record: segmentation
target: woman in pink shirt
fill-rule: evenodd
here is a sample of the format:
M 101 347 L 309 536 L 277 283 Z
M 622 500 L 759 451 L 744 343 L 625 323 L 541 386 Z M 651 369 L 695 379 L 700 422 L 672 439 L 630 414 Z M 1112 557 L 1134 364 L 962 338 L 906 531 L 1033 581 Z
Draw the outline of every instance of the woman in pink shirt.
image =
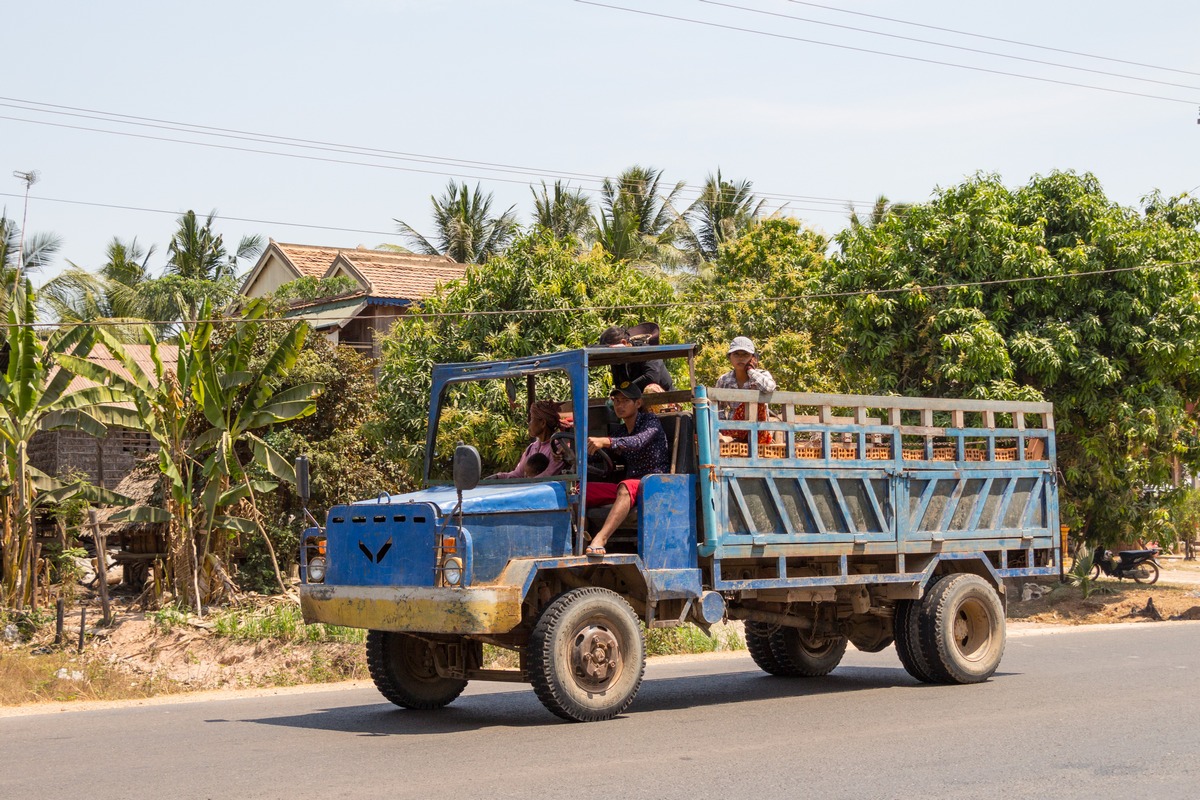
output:
M 533 403 L 529 412 L 528 434 L 535 439 L 525 450 L 515 468 L 511 471 L 496 473 L 488 477 L 492 479 L 509 479 L 526 477 L 525 470 L 527 460 L 535 453 L 541 453 L 548 458 L 548 467 L 535 477 L 542 478 L 559 474 L 564 464 L 555 452 L 550 440 L 552 435 L 560 429 L 560 418 L 557 402 L 545 400 Z

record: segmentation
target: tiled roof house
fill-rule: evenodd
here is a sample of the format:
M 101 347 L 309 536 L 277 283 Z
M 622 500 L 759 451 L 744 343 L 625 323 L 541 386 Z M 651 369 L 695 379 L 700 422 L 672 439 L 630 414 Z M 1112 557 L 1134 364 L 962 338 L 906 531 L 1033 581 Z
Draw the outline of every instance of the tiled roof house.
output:
M 240 293 L 250 297 L 262 296 L 274 291 L 284 284 L 302 277 L 325 278 L 346 275 L 358 284 L 359 290 L 341 297 L 293 307 L 288 313 L 307 320 L 319 330 L 324 330 L 332 341 L 355 347 L 372 356 L 378 356 L 377 333 L 388 330 L 398 314 L 434 293 L 437 287 L 463 277 L 467 266 L 444 256 L 432 256 L 359 248 L 347 249 L 283 243 L 272 240 L 244 282 Z

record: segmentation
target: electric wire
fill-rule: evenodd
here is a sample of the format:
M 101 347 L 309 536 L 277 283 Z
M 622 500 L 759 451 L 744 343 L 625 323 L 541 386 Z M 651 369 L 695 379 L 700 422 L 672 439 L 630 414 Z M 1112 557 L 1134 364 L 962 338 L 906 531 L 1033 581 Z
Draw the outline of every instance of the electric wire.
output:
M 1139 265 L 1061 274 L 992 279 L 976 281 L 866 289 L 773 296 L 690 301 L 676 300 L 656 302 L 548 308 L 496 309 L 444 312 L 418 312 L 374 316 L 379 320 L 404 320 L 506 316 L 525 316 L 539 314 L 618 311 L 705 306 L 718 306 L 748 303 L 794 302 L 876 295 L 890 295 L 1060 280 L 1109 275 L 1200 264 L 1200 259 L 1150 263 Z M 237 322 L 238 317 L 200 319 L 119 321 L 113 320 L 69 321 L 22 323 L 0 323 L 0 329 L 14 328 L 107 327 L 171 326 Z M 255 322 L 293 324 L 304 320 L 301 314 L 293 316 L 256 318 Z M 321 322 L 344 322 L 356 319 L 355 314 L 338 317 L 322 316 Z M 350 301 L 362 295 L 334 299 Z
M 608 4 L 591 0 L 574 0 L 578 3 L 616 11 L 713 28 L 727 30 L 857 52 L 1008 77 L 1098 91 L 1109 93 L 1197 106 L 1197 101 L 1124 89 L 1100 86 L 1053 78 L 1030 75 L 991 68 L 946 61 L 806 38 L 780 33 L 679 16 Z
M 550 178 L 593 183 L 601 187 L 606 180 L 615 181 L 614 177 L 590 173 L 522 167 L 515 165 L 409 153 L 378 148 L 304 139 L 167 120 L 0 96 L 0 106 L 34 113 L 67 116 L 125 125 L 218 137 L 296 148 L 452 167 L 462 165 L 466 168 L 529 176 L 541 179 Z M 842 204 L 867 201 L 756 190 L 756 197 L 776 201 Z M 0 119 L 126 136 L 139 136 L 129 132 L 70 125 L 1 115 Z M 485 180 L 505 180 L 501 178 L 456 172 L 412 169 L 408 171 Z M 161 137 L 156 140 L 204 146 L 213 144 Z M 702 188 L 685 186 L 680 194 L 701 194 Z M 294 156 L 298 154 L 249 150 L 268 154 Z M 530 181 L 509 179 L 505 182 L 533 185 Z M 601 188 L 580 187 L 584 191 L 595 193 Z M 384 166 L 358 162 L 349 162 L 361 166 Z
M 1200 86 L 1172 82 L 1056 62 L 947 43 L 873 30 L 760 9 L 712 0 L 698 0 L 704 4 L 769 16 L 900 40 L 1029 63 L 1154 84 L 1171 87 L 1200 91 Z
M 885 16 L 801 0 L 786 0 L 794 4 L 863 17 L 931 30 L 1054 52 L 1134 66 L 1189 75 L 1200 76 L 1200 72 L 1191 71 L 1078 51 L 971 32 Z

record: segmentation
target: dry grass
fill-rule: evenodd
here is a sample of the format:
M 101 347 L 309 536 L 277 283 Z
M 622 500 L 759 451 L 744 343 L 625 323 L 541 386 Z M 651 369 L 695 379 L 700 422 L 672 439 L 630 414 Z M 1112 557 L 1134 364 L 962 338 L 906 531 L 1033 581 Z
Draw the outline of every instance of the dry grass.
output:
M 182 691 L 182 687 L 173 681 L 154 675 L 133 675 L 101 661 L 67 652 L 31 655 L 26 648 L 0 650 L 0 707 L 45 702 L 61 702 L 79 700 L 108 700 L 137 699 Z

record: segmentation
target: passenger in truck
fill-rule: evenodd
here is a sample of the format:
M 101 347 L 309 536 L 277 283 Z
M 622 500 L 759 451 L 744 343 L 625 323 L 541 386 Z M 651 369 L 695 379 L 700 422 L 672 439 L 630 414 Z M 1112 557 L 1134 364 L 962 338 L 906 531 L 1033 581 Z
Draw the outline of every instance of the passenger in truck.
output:
M 530 455 L 525 462 L 523 474 L 527 478 L 535 478 L 541 475 L 549 466 L 549 458 L 543 453 L 537 452 Z
M 728 350 L 728 358 L 732 369 L 719 377 L 715 388 L 726 389 L 753 389 L 763 392 L 774 392 L 778 386 L 770 372 L 760 367 L 755 345 L 748 337 L 740 336 L 733 339 Z M 720 414 L 722 418 L 745 421 L 747 417 L 747 403 L 721 403 Z M 747 442 L 749 438 L 747 430 L 724 430 L 719 432 L 721 442 Z M 763 422 L 768 420 L 767 404 L 759 404 L 757 408 L 758 421 Z M 759 444 L 770 444 L 773 439 L 770 431 L 760 431 L 758 437 Z
M 623 364 L 615 364 L 610 367 L 614 387 L 626 382 L 634 384 L 643 392 L 650 383 L 656 383 L 666 391 L 673 391 L 674 387 L 670 373 L 661 358 L 648 361 Z M 659 326 L 655 323 L 646 322 L 630 328 L 615 326 L 609 327 L 600 336 L 599 345 L 605 347 L 633 347 L 643 345 L 655 346 L 659 344 Z
M 602 449 L 624 456 L 626 468 L 625 479 L 618 483 L 593 481 L 586 484 L 585 507 L 612 506 L 601 528 L 595 535 L 584 553 L 590 556 L 602 556 L 606 554 L 605 546 L 610 536 L 626 517 L 637 499 L 641 477 L 651 474 L 668 472 L 670 467 L 667 438 L 661 423 L 655 415 L 644 410 L 642 390 L 633 382 L 624 382 L 612 390 L 610 397 L 624 433 L 605 437 L 588 437 L 588 455 Z
M 528 420 L 528 434 L 535 439 L 525 450 L 512 471 L 494 473 L 488 479 L 511 479 L 525 477 L 551 477 L 562 471 L 563 463 L 554 449 L 551 440 L 552 435 L 559 430 L 561 423 L 558 403 L 547 400 L 535 402 L 531 405 Z M 530 458 L 539 453 L 547 459 L 542 470 L 533 475 L 529 474 L 527 468 Z

